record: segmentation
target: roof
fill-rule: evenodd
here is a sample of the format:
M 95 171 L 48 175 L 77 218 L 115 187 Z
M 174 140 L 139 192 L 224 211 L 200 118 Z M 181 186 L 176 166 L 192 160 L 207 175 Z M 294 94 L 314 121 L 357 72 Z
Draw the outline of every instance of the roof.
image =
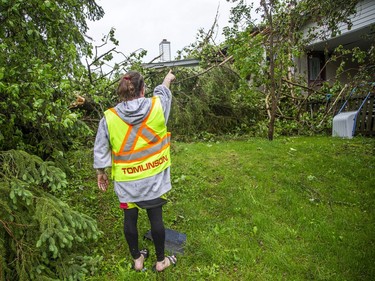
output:
M 142 64 L 142 67 L 147 68 L 160 68 L 179 67 L 191 67 L 198 66 L 200 61 L 201 60 L 195 59 L 183 59 L 185 60 L 166 61 L 163 62 L 147 63 Z

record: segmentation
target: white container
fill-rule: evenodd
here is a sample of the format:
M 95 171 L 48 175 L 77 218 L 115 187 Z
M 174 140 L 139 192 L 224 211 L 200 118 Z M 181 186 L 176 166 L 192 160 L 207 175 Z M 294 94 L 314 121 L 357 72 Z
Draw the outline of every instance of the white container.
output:
M 353 138 L 355 127 L 356 118 L 358 111 L 350 111 L 346 112 L 343 112 L 336 115 L 333 119 L 333 121 L 332 136 L 337 137 L 349 138 Z

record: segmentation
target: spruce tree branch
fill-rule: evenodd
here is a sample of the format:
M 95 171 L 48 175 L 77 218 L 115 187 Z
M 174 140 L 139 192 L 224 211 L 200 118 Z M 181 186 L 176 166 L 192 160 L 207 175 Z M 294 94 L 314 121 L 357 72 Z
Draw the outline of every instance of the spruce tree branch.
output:
M 13 239 L 15 238 L 12 232 L 8 226 L 7 227 L 7 223 L 0 219 L 0 223 L 2 224 L 4 228 L 7 232 Z

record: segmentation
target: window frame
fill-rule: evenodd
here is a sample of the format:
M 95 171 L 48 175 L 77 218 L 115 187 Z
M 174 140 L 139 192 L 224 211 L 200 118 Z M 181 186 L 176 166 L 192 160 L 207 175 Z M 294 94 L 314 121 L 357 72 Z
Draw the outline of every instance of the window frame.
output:
M 308 83 L 310 86 L 313 85 L 320 85 L 324 82 L 326 81 L 326 70 L 325 66 L 326 60 L 324 52 L 318 52 L 314 51 L 316 52 L 309 52 L 307 55 L 307 59 L 308 63 L 307 68 L 308 72 L 307 73 L 308 79 Z M 311 77 L 313 75 L 312 74 L 313 60 L 315 60 L 318 59 L 319 63 L 319 71 L 316 76 L 315 79 Z

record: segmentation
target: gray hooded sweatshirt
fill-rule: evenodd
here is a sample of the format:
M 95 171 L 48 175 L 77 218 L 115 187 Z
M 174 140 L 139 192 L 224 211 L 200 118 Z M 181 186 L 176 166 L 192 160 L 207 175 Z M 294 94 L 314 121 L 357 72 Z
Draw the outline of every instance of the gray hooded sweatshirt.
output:
M 153 176 L 138 180 L 124 182 L 114 181 L 114 189 L 119 199 L 120 203 L 136 202 L 155 199 L 166 193 L 171 189 L 170 172 L 170 166 L 168 168 Z M 133 125 L 141 123 L 150 111 L 152 103 L 151 98 L 140 98 L 129 101 L 118 103 L 115 108 L 120 117 L 127 123 Z M 100 121 L 96 137 L 94 148 L 94 162 L 93 166 L 95 169 L 111 167 L 112 163 L 112 154 L 109 139 L 109 134 L 107 126 L 106 119 L 103 117 Z M 166 124 L 167 123 L 171 106 L 172 95 L 169 89 L 163 85 L 159 85 L 154 90 L 153 96 L 159 96 L 163 110 Z

